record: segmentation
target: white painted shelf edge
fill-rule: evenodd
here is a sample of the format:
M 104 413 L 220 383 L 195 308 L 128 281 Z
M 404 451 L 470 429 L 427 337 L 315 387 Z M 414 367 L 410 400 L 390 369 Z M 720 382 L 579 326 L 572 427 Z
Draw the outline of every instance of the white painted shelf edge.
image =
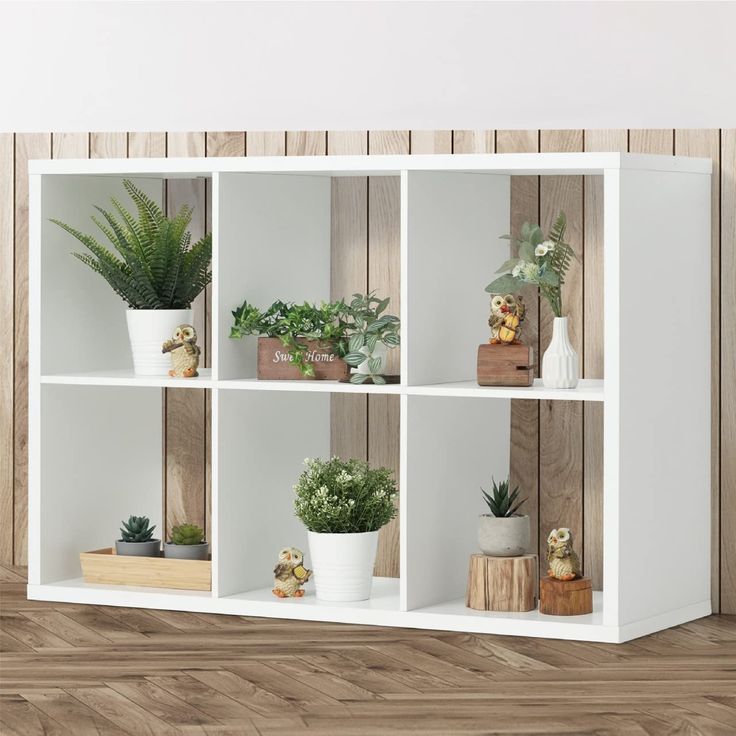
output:
M 155 387 L 264 391 L 284 391 L 330 393 L 383 394 L 419 396 L 443 396 L 452 397 L 578 401 L 604 401 L 604 381 L 600 379 L 581 379 L 576 389 L 555 389 L 545 388 L 541 380 L 536 378 L 532 387 L 479 386 L 474 380 L 412 386 L 401 384 L 371 385 L 359 385 L 334 381 L 234 379 L 214 380 L 210 369 L 202 369 L 197 379 L 187 379 L 152 376 L 138 376 L 130 369 L 40 376 L 42 384 L 105 386 Z

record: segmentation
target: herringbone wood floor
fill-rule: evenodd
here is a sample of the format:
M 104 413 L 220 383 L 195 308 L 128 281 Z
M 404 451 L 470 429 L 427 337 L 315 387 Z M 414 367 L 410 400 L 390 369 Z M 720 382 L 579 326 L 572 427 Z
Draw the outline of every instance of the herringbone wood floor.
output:
M 26 601 L 22 568 L 0 568 L 2 600 L 0 726 L 3 734 L 143 735 L 148 734 L 279 734 L 299 732 L 339 736 L 404 733 L 459 734 L 736 734 L 736 617 L 715 616 L 621 646 L 281 621 L 173 612 L 68 605 Z

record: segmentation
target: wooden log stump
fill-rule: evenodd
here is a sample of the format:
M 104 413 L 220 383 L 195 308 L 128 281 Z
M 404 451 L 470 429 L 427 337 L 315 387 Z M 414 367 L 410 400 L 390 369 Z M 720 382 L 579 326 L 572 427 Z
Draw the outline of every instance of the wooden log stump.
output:
M 532 347 L 524 344 L 491 344 L 487 343 L 479 345 L 477 359 L 477 383 L 482 386 L 532 386 L 534 377 L 534 355 Z
M 593 608 L 592 601 L 592 584 L 590 578 L 584 577 L 578 578 L 571 581 L 562 581 L 546 576 L 540 581 L 540 612 L 545 614 L 562 616 L 577 615 L 592 613 Z
M 537 604 L 537 574 L 538 564 L 536 555 L 526 555 L 514 557 L 494 557 L 481 554 L 473 554 L 470 558 L 466 605 L 475 610 L 514 612 L 523 612 L 534 610 Z

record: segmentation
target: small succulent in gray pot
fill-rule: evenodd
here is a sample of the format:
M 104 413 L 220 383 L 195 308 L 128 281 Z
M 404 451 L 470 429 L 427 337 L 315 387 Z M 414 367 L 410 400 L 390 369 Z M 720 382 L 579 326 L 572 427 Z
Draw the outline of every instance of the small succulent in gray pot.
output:
M 204 532 L 201 527 L 194 524 L 183 524 L 172 527 L 171 542 L 164 543 L 164 557 L 171 558 L 197 560 L 208 560 L 210 547 L 209 543 L 204 541 Z
M 156 525 L 150 525 L 149 517 L 130 516 L 127 522 L 122 520 L 121 539 L 116 541 L 116 551 L 118 555 L 141 556 L 148 556 L 155 557 L 160 556 L 161 540 L 153 538 L 153 533 Z
M 491 514 L 480 514 L 478 530 L 478 544 L 483 553 L 490 556 L 505 557 L 512 557 L 526 554 L 530 545 L 530 520 L 528 515 L 516 514 L 526 499 L 519 499 L 519 486 L 509 493 L 510 484 L 508 479 L 497 484 L 493 478 L 491 494 L 481 488 L 481 492 Z

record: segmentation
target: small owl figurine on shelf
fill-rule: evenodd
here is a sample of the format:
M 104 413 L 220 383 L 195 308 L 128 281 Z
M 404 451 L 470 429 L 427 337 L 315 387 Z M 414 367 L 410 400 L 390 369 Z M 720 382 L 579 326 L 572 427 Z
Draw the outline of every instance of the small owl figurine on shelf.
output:
M 553 578 L 564 581 L 569 581 L 581 576 L 582 572 L 579 558 L 573 547 L 573 537 L 569 528 L 560 528 L 551 530 L 547 540 L 548 548 L 547 554 L 548 568 L 548 575 Z
M 312 571 L 307 569 L 303 565 L 303 553 L 298 549 L 291 547 L 280 549 L 278 561 L 274 569 L 274 583 L 273 594 L 280 598 L 295 597 L 304 597 L 304 591 L 302 587 L 310 578 Z
M 525 308 L 522 297 L 509 294 L 504 295 L 496 294 L 491 298 L 491 312 L 488 323 L 491 328 L 491 337 L 489 341 L 492 344 L 520 344 L 521 326 L 524 320 Z
M 172 339 L 165 341 L 162 346 L 162 353 L 171 353 L 172 368 L 169 372 L 169 376 L 189 378 L 198 376 L 198 368 L 201 351 L 197 343 L 197 335 L 193 325 L 184 324 L 177 326 Z

